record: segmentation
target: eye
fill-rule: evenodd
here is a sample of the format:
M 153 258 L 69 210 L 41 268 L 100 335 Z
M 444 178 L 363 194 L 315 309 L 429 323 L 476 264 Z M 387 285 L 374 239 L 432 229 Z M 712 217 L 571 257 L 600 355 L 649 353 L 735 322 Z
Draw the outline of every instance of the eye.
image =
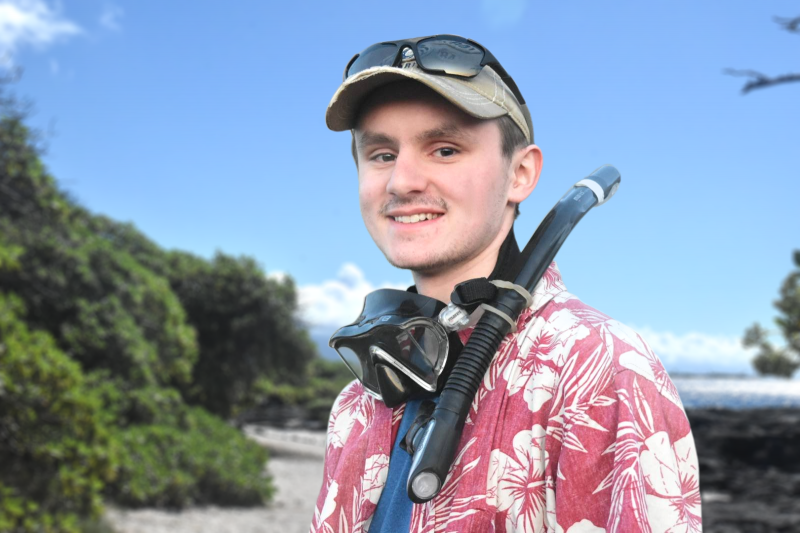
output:
M 392 162 L 396 159 L 396 155 L 391 153 L 378 153 L 370 158 L 370 160 L 375 161 L 381 163 L 387 163 Z
M 449 147 L 443 147 L 437 149 L 434 153 L 439 157 L 448 158 L 454 156 L 459 152 L 455 148 Z

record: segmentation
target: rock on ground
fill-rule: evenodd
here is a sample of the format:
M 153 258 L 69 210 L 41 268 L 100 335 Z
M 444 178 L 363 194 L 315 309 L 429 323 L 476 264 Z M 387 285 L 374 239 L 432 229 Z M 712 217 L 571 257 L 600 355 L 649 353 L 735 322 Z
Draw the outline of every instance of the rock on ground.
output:
M 800 410 L 789 408 L 771 408 L 746 410 L 696 409 L 687 410 L 698 451 L 701 491 L 703 498 L 703 530 L 708 533 L 800 533 Z

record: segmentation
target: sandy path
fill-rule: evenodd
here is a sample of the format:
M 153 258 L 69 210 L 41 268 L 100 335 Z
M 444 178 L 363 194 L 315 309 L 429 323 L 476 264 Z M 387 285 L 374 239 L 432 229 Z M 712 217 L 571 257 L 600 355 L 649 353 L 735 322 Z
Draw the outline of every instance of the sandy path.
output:
M 192 508 L 177 512 L 152 509 L 131 510 L 107 509 L 106 519 L 118 533 L 306 533 L 309 528 L 322 478 L 322 453 L 292 454 L 277 446 L 280 450 L 274 449 L 267 469 L 273 477 L 277 491 L 274 501 L 264 508 L 224 508 L 212 507 Z

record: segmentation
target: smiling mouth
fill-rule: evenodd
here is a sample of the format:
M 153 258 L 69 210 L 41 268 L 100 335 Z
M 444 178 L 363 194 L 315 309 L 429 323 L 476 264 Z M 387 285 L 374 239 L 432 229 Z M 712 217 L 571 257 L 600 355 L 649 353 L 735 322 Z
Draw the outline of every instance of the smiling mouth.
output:
M 399 216 L 391 217 L 397 222 L 405 224 L 412 224 L 429 220 L 433 220 L 443 215 L 435 213 L 421 213 L 408 216 Z

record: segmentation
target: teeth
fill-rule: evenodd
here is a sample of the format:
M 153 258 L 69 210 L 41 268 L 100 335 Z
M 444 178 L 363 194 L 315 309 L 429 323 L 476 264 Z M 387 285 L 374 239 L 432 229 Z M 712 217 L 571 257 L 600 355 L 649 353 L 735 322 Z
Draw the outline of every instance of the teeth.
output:
M 408 224 L 428 220 L 432 220 L 439 217 L 439 214 L 429 213 L 424 213 L 420 214 L 416 214 L 409 216 L 403 216 L 393 217 L 395 221 Z

